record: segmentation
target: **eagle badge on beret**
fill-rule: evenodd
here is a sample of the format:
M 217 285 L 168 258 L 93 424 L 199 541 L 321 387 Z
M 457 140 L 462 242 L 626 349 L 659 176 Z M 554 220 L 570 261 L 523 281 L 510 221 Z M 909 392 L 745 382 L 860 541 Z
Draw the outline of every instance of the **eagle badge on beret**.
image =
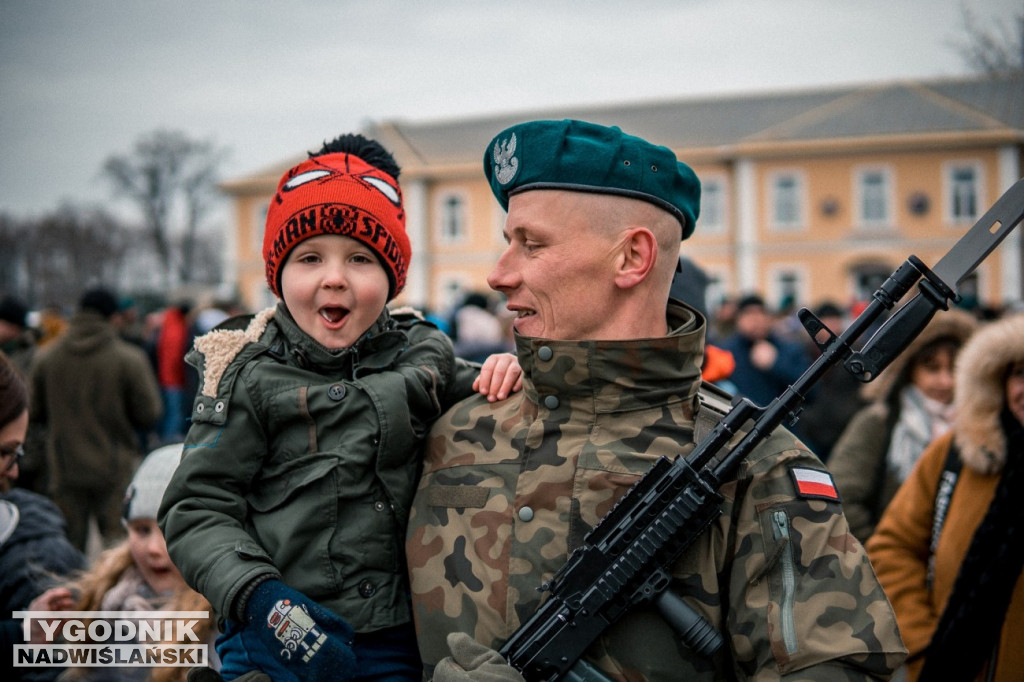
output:
M 500 184 L 505 185 L 512 181 L 518 171 L 519 161 L 515 156 L 517 142 L 515 133 L 512 133 L 511 137 L 505 140 L 495 141 L 493 152 L 493 158 L 495 165 L 495 176 Z

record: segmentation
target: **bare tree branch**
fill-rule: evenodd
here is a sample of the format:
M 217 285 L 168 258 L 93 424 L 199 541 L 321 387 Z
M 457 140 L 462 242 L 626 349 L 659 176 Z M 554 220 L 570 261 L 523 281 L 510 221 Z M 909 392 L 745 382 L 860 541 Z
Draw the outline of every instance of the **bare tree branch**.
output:
M 966 3 L 961 3 L 961 13 L 965 38 L 953 44 L 969 68 L 980 73 L 995 76 L 1004 76 L 1024 70 L 1024 10 L 1005 23 L 997 22 L 994 28 L 985 28 Z

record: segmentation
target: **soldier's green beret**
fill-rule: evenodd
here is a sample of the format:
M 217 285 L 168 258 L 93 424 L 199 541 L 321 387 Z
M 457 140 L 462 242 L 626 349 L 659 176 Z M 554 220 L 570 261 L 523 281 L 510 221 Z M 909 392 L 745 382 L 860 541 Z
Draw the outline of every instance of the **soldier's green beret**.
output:
M 510 196 L 519 192 L 537 189 L 556 189 L 620 195 L 647 201 L 671 213 L 682 225 L 682 240 L 688 238 L 693 232 L 699 212 L 700 183 L 692 169 L 678 160 L 670 149 L 622 132 L 618 127 L 608 127 L 582 121 L 566 119 L 561 121 L 543 120 L 526 122 L 507 128 L 492 140 L 484 154 L 485 175 L 498 202 L 507 210 Z

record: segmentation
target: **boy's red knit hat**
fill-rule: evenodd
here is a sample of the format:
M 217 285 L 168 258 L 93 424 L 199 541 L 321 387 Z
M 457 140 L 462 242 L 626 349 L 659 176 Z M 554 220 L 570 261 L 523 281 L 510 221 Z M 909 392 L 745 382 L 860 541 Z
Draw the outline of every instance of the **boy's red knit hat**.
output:
M 313 157 L 289 170 L 281 179 L 267 214 L 263 246 L 267 283 L 276 296 L 281 297 L 280 284 L 281 269 L 294 245 L 310 237 L 325 234 L 346 236 L 362 242 L 374 251 L 387 271 L 390 284 L 388 301 L 393 298 L 405 287 L 407 270 L 411 257 L 411 248 L 405 227 L 405 216 L 400 188 L 392 176 L 350 153 L 328 153 Z

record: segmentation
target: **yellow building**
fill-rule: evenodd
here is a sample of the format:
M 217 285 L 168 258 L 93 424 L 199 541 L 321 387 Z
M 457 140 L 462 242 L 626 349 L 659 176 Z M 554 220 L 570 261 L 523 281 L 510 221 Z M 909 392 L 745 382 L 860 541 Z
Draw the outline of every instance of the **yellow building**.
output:
M 1024 175 L 1024 76 L 885 83 L 861 86 L 510 113 L 506 115 L 430 122 L 380 121 L 362 132 L 381 141 L 399 160 L 413 256 L 407 287 L 399 302 L 443 311 L 468 289 L 487 290 L 486 276 L 501 251 L 504 214 L 491 195 L 481 170 L 488 143 L 497 132 L 514 123 L 535 118 L 578 118 L 613 126 L 668 147 L 694 168 L 702 182 L 702 208 L 695 235 L 680 250 L 712 278 L 707 300 L 712 310 L 722 297 L 757 291 L 773 304 L 813 305 L 827 299 L 843 304 L 865 300 L 911 253 L 932 266 L 1011 184 Z M 248 307 L 261 308 L 272 300 L 263 280 L 261 244 L 265 211 L 281 173 L 302 158 L 300 154 L 268 170 L 221 185 L 234 201 L 236 222 L 228 263 Z M 993 306 L 1024 298 L 1020 228 L 991 255 L 961 292 Z

